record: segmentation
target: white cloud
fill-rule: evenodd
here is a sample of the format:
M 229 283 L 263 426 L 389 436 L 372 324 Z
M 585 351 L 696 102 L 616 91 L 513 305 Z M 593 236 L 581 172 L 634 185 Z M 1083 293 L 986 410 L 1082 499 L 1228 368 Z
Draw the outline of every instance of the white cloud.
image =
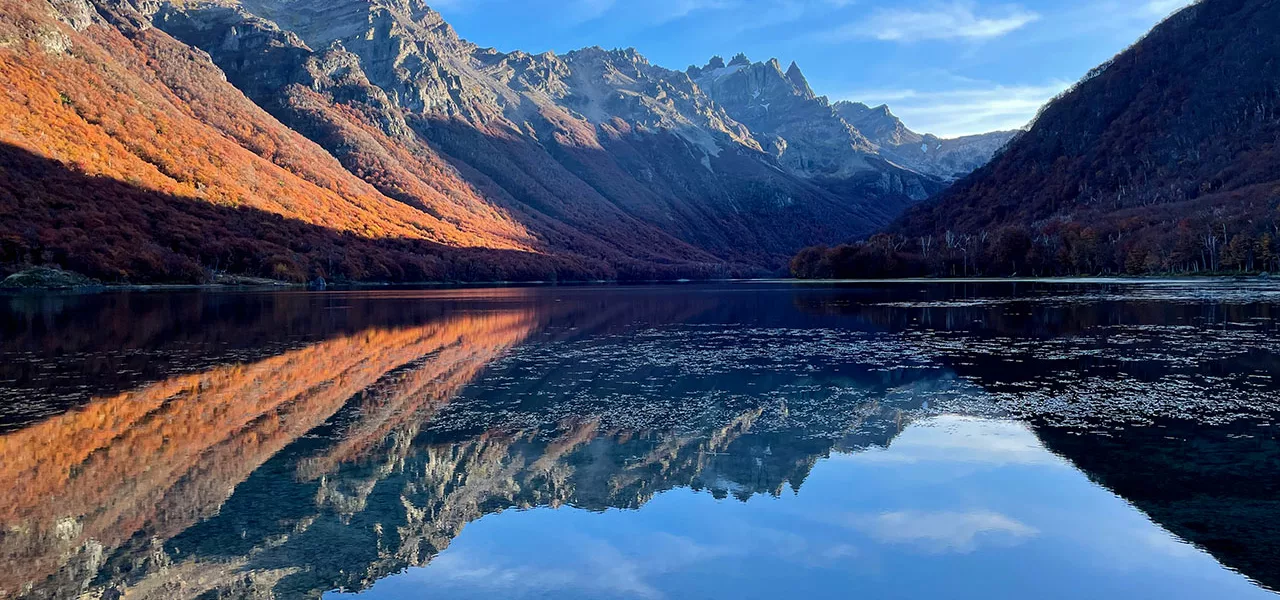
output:
M 828 32 L 821 36 L 825 41 L 839 42 L 857 38 L 871 38 L 884 41 L 905 42 L 928 40 L 968 39 L 973 40 L 1001 37 L 1040 19 L 1039 14 L 1016 5 L 1005 5 L 978 15 L 972 2 L 955 1 L 949 4 L 939 4 L 927 9 L 880 9 L 864 20 L 852 23 Z
M 667 22 L 683 18 L 698 11 L 722 9 L 733 7 L 735 3 L 729 0 L 661 0 L 656 2 L 650 1 L 647 5 L 657 22 Z
M 581 23 L 593 20 L 602 17 L 612 9 L 615 4 L 615 0 L 578 0 L 567 4 L 569 12 L 568 20 L 573 23 Z
M 622 18 L 646 25 L 656 25 L 678 20 L 699 12 L 732 8 L 739 6 L 738 0 L 648 0 L 643 3 L 621 2 L 617 0 L 575 0 L 565 3 L 566 17 L 569 24 L 576 25 L 608 16 Z
M 864 531 L 880 542 L 911 545 L 930 553 L 972 553 L 983 543 L 1005 546 L 1016 545 L 1039 534 L 1038 530 L 1002 514 L 989 511 L 949 512 L 898 511 L 885 513 L 872 517 L 854 517 L 852 523 L 854 527 Z
M 407 573 L 411 578 L 429 578 L 433 586 L 446 590 L 450 587 L 483 590 L 494 597 L 544 597 L 569 589 L 583 590 L 593 596 L 657 599 L 663 596 L 644 580 L 643 565 L 602 540 L 588 539 L 582 556 L 572 565 L 548 565 L 538 566 L 511 564 L 502 558 L 477 553 L 455 552 L 442 553 L 432 561 L 430 570 L 412 570 Z
M 889 448 L 834 456 L 831 460 L 867 464 L 880 464 L 893 465 L 938 462 L 956 465 L 964 463 L 992 466 L 1017 465 L 1037 465 L 1067 467 L 1064 462 L 1046 449 L 1027 425 L 1014 421 L 993 420 L 955 415 L 941 415 L 912 425 L 899 435 Z
M 845 99 L 867 103 L 873 105 L 887 103 L 906 125 L 915 131 L 933 133 L 942 137 L 953 137 L 1002 130 L 1018 129 L 1027 125 L 1045 103 L 1070 86 L 1070 82 L 1058 80 L 1042 85 L 989 85 L 985 87 L 964 87 L 955 89 L 931 91 L 918 91 L 913 89 L 871 90 L 841 95 Z

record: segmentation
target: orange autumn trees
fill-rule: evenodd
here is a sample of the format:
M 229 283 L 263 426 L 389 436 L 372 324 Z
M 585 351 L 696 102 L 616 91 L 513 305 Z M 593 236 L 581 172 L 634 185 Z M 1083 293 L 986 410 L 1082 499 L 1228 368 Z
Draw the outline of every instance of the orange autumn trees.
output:
M 300 281 L 317 277 L 351 281 L 459 281 L 591 279 L 655 279 L 719 275 L 750 270 L 671 236 L 606 201 L 583 181 L 561 186 L 569 171 L 505 177 L 531 165 L 520 158 L 487 172 L 443 153 L 421 132 L 431 128 L 446 136 L 448 124 L 375 105 L 388 96 L 342 62 L 359 59 L 337 48 L 313 53 L 306 48 L 266 45 L 299 60 L 280 67 L 280 85 L 251 98 L 252 82 L 264 72 L 226 72 L 206 53 L 165 33 L 182 29 L 178 14 L 164 16 L 166 31 L 155 26 L 157 16 L 123 0 L 0 0 L 0 255 L 0 277 L 29 266 L 58 266 L 114 283 L 203 282 L 222 272 Z M 526 142 L 509 146 L 496 131 L 472 132 L 492 145 L 480 154 L 539 151 Z
M 118 14 L 110 27 L 97 18 L 75 24 L 58 20 L 46 2 L 0 0 L 0 231 L 0 275 L 30 264 L 54 264 L 112 282 L 203 281 L 215 270 L 299 281 L 317 276 L 357 280 L 543 279 L 559 277 L 606 277 L 614 274 L 601 263 L 546 257 L 539 241 L 499 208 L 485 205 L 462 214 L 423 209 L 389 197 L 354 175 L 313 142 L 288 129 L 233 88 L 206 55 Z

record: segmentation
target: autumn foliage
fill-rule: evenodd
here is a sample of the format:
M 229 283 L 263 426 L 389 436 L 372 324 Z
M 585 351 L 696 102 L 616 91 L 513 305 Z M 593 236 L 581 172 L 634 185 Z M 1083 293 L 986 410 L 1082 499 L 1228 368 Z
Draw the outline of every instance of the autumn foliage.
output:
M 293 118 L 314 128 L 308 134 L 349 150 L 333 154 L 282 123 L 235 88 L 205 54 L 138 20 L 126 3 L 97 2 L 93 24 L 76 28 L 43 1 L 0 0 L 0 277 L 30 265 L 56 265 L 113 283 L 204 282 L 220 272 L 289 280 L 422 281 L 640 279 L 708 276 L 723 272 L 724 264 L 706 253 L 645 255 L 637 241 L 631 254 L 565 227 L 537 225 L 540 218 L 463 179 L 455 167 L 420 144 L 392 141 L 369 123 L 369 115 L 300 90 L 290 97 Z

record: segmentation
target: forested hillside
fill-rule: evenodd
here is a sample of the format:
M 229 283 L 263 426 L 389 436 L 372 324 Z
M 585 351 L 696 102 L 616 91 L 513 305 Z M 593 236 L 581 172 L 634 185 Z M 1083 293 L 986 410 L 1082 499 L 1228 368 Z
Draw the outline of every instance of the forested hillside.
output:
M 390 281 L 707 278 L 778 273 L 799 247 L 871 233 L 946 184 L 944 179 L 891 161 L 810 89 L 795 65 L 784 75 L 774 62 L 754 64 L 761 77 L 734 76 L 738 67 L 684 72 L 654 66 L 636 51 L 589 48 L 560 55 L 502 52 L 465 41 L 422 0 L 0 0 L 0 277 L 31 266 L 65 267 L 110 283 L 204 282 L 223 274 L 306 280 Z M 729 94 L 758 99 L 767 90 L 769 99 L 802 108 L 783 124 L 760 118 L 756 104 L 726 102 Z
M 0 0 L 0 239 L 0 273 L 29 264 L 53 264 L 110 281 L 204 281 L 213 270 L 298 280 L 319 275 L 357 279 L 400 280 L 539 277 L 559 271 L 586 276 L 615 274 L 602 260 L 545 257 L 533 251 L 536 240 L 511 218 L 498 212 L 470 220 L 393 201 L 348 171 L 319 146 L 281 124 L 234 89 L 205 55 L 142 23 L 123 4 L 120 12 L 100 12 L 85 3 L 61 2 L 57 13 L 46 1 Z
M 1132 47 L 1088 74 L 1079 84 L 1045 107 L 1029 130 L 1018 137 L 995 159 L 935 198 L 912 209 L 880 235 L 854 246 L 806 249 L 792 263 L 797 276 L 874 277 L 908 275 L 1072 275 L 1274 271 L 1280 268 L 1280 38 L 1280 2 L 1273 0 L 1205 0 L 1175 14 Z

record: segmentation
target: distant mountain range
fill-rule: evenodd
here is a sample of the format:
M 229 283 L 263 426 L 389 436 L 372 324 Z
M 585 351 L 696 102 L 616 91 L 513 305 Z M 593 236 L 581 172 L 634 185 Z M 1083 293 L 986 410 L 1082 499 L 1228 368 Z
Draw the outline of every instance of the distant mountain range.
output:
M 1084 80 L 1044 108 L 1030 129 L 1010 142 L 1000 155 L 927 203 L 914 207 L 883 234 L 861 244 L 828 250 L 810 249 L 792 265 L 801 276 L 1172 274 L 1194 272 L 1273 272 L 1280 269 L 1280 208 L 1280 38 L 1273 33 L 1280 20 L 1280 3 L 1273 0 L 1203 0 L 1174 14 L 1131 48 L 1089 73 Z M 870 131 L 856 116 L 871 113 L 856 106 L 845 118 L 862 131 Z M 892 122 L 882 120 L 889 139 L 898 134 Z
M 950 140 L 912 132 L 888 111 L 816 96 L 796 64 L 717 58 L 683 72 L 657 67 L 633 50 L 584 49 L 563 55 L 502 52 L 463 41 L 439 15 L 419 0 L 0 0 L 0 105 L 8 118 L 0 123 L 0 274 L 33 264 L 53 264 L 108 281 L 202 281 L 221 271 L 300 281 L 320 277 L 356 280 L 641 279 L 759 274 L 777 270 L 800 247 L 866 236 L 985 161 L 1013 135 L 1007 132 Z
M 832 105 L 838 115 L 874 142 L 883 156 L 890 158 L 895 163 L 905 165 L 919 172 L 930 174 L 947 181 L 953 181 L 968 174 L 984 165 L 1019 132 L 1001 131 L 950 139 L 943 139 L 931 134 L 920 134 L 910 130 L 891 111 L 887 105 L 871 107 L 861 103 L 842 101 Z

